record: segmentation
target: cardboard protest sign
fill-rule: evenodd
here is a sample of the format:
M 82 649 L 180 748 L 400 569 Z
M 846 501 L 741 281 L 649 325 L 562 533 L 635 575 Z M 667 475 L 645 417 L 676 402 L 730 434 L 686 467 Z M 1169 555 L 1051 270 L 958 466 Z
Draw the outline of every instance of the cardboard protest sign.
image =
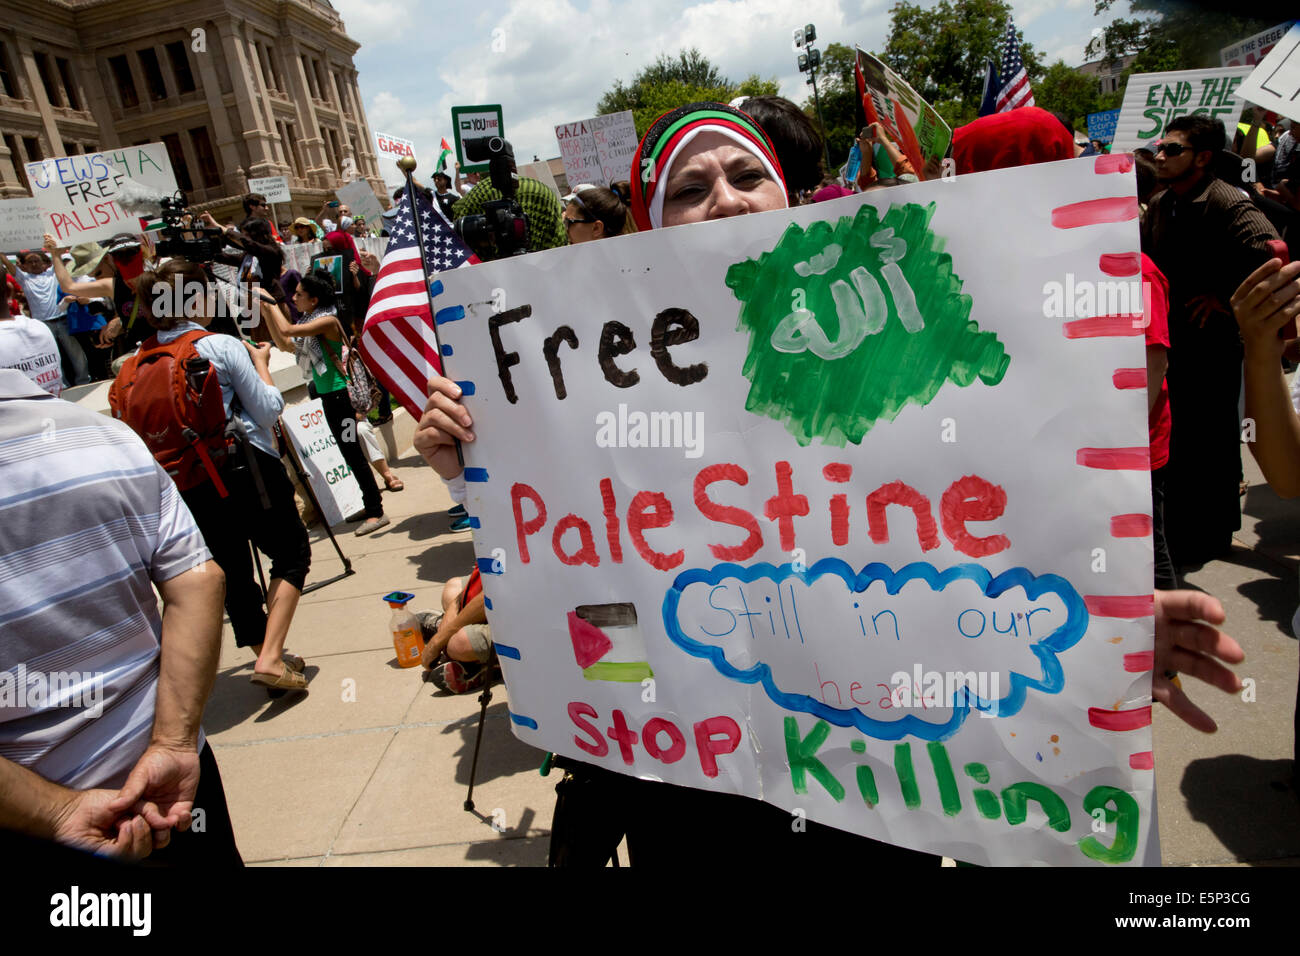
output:
M 282 176 L 255 178 L 248 180 L 248 192 L 259 193 L 265 196 L 268 203 L 276 203 L 287 202 L 291 199 L 287 177 Z
M 284 407 L 281 420 L 323 511 L 323 519 L 333 528 L 365 508 L 360 487 L 343 457 L 324 417 L 323 408 L 319 398 Z
M 633 158 L 637 148 L 638 140 L 632 111 L 628 110 L 555 126 L 566 178 L 571 189 L 580 184 L 604 185 L 630 178 Z
M 1238 92 L 1241 97 L 1294 120 L 1300 120 L 1300 25 L 1295 25 L 1246 78 Z
M 1113 141 L 1120 110 L 1114 109 L 1090 114 L 1086 116 L 1088 138 L 1106 143 Z
M 84 241 L 99 241 L 123 232 L 141 232 L 139 219 L 125 211 L 116 201 L 128 178 L 158 194 L 171 196 L 178 188 L 164 144 L 147 144 L 86 154 L 47 159 L 25 164 L 34 199 L 42 212 L 44 231 L 53 234 L 61 246 L 71 246 Z
M 857 65 L 866 86 L 862 101 L 868 123 L 880 122 L 911 163 L 918 178 L 924 180 L 938 178 L 941 174 L 941 163 L 948 150 L 952 136 L 951 129 L 931 106 L 901 77 L 881 61 L 858 48 Z
M 22 198 L 0 201 L 0 251 L 11 252 L 27 249 L 37 249 L 41 248 L 46 227 L 38 204 L 35 199 Z
M 364 180 L 355 180 L 338 189 L 336 193 L 341 203 L 348 206 L 353 217 L 364 216 L 367 225 L 379 224 L 382 216 L 383 209 L 370 184 Z
M 451 111 L 456 156 L 461 165 L 461 173 L 487 172 L 490 166 L 487 162 L 471 162 L 467 159 L 464 147 L 465 140 L 487 137 L 505 137 L 501 105 L 485 105 L 453 107 Z
M 1225 68 L 1131 75 L 1128 80 L 1113 143 L 1114 151 L 1128 151 L 1144 145 L 1153 145 L 1159 141 L 1170 121 L 1179 116 L 1194 113 L 1208 114 L 1221 120 L 1229 133 L 1234 130 L 1244 105 L 1244 99 L 1238 88 L 1251 71 L 1251 67 L 1223 67 Z
M 391 190 L 395 189 L 405 184 L 405 176 L 395 163 L 404 156 L 416 157 L 413 141 L 385 133 L 375 132 L 376 154 L 381 176 L 386 186 Z
M 558 199 L 562 195 L 548 164 L 545 160 L 517 166 L 520 177 L 532 178 L 541 182 L 554 192 Z
M 1157 862 L 1150 726 L 1153 631 L 1151 508 L 1136 192 L 1129 156 L 1104 156 L 913 184 L 809 206 L 623 236 L 443 273 L 433 289 L 449 376 L 461 384 L 477 440 L 464 446 L 475 547 L 517 736 L 542 750 L 676 785 L 745 795 L 872 838 L 984 864 Z M 582 308 L 576 308 L 563 275 L 584 275 Z
M 1222 49 L 1221 54 L 1221 66 L 1258 65 L 1298 21 L 1289 20 Z

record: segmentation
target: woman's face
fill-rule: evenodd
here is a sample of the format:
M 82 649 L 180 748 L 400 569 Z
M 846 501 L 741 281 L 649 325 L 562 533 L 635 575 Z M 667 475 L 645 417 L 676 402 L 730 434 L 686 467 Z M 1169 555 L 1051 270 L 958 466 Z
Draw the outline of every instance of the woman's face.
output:
M 759 158 L 721 133 L 705 132 L 697 136 L 676 159 L 663 185 L 664 195 L 662 225 L 666 227 L 786 208 L 786 197 L 783 187 L 769 176 L 766 168 Z
M 292 298 L 295 306 L 299 312 L 305 314 L 311 312 L 316 306 L 317 300 L 307 294 L 303 288 L 299 286 L 294 293 Z
M 576 243 L 591 241 L 604 237 L 604 230 L 603 223 L 598 220 L 592 221 L 586 221 L 594 218 L 582 207 L 575 202 L 571 202 L 565 206 L 564 216 L 569 242 Z

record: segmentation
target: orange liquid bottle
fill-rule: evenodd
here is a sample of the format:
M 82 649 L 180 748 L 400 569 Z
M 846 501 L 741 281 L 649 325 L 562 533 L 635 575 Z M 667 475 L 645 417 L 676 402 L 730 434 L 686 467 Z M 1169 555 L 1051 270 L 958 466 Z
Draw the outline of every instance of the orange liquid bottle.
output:
M 389 625 L 399 665 L 405 668 L 419 665 L 425 645 L 419 620 L 405 606 L 415 595 L 405 592 L 395 591 L 383 596 L 385 600 L 393 610 Z

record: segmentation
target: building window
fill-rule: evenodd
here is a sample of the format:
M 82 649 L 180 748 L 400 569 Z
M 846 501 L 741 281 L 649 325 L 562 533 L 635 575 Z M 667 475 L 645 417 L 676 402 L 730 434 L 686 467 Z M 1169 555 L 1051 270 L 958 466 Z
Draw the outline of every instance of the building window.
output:
M 315 77 L 311 65 L 310 59 L 304 54 L 300 58 L 307 82 L 308 90 L 310 97 L 314 99 L 320 99 L 319 92 L 315 84 Z
M 349 102 L 345 94 L 344 89 L 343 81 L 338 74 L 334 74 L 333 78 L 338 95 L 338 104 L 341 111 L 350 115 L 351 111 Z
M 303 178 L 303 171 L 304 167 L 296 138 L 296 133 L 292 124 L 281 123 L 282 137 L 286 152 L 290 159 L 295 178 Z
M 328 89 L 325 80 L 325 74 L 322 70 L 320 61 L 313 58 L 312 62 L 317 80 L 317 86 L 320 91 L 320 100 L 328 102 Z
M 7 46 L 4 42 L 0 42 L 0 90 L 6 97 L 21 98 L 16 81 L 16 78 L 12 71 L 8 54 Z
M 275 52 L 265 44 L 261 44 L 260 49 L 268 81 L 273 89 L 281 91 L 285 88 L 278 69 Z
M 139 99 L 132 74 L 125 54 L 111 57 L 108 61 L 116 83 L 121 103 L 124 108 L 133 108 L 139 106 Z
M 174 133 L 162 135 L 162 140 L 166 148 L 171 165 L 176 177 L 177 183 L 181 190 L 188 192 L 193 189 L 193 183 L 190 175 L 179 135 Z
M 64 58 L 56 58 L 55 62 L 60 76 L 68 105 L 75 110 L 82 110 L 83 106 L 80 101 L 77 86 L 74 79 L 69 61 Z
M 137 51 L 137 55 L 140 61 L 143 73 L 152 99 L 156 101 L 166 99 L 167 93 L 163 75 L 156 51 L 152 48 L 145 48 Z
M 176 82 L 178 91 L 183 94 L 195 91 L 196 86 L 185 45 L 181 42 L 168 43 L 165 47 Z
M 214 150 L 206 127 L 197 127 L 189 131 L 204 183 L 206 187 L 213 188 L 221 185 L 221 180 Z
M 33 56 L 49 103 L 56 107 L 65 105 L 58 91 L 58 85 L 51 64 L 49 56 L 45 52 L 36 51 Z
M 23 144 L 27 159 L 27 162 L 36 162 L 44 158 L 42 152 L 38 139 L 34 137 L 23 137 Z
M 63 141 L 62 146 L 64 156 L 70 156 L 77 155 L 79 151 L 77 144 L 66 141 Z
M 22 186 L 30 191 L 23 158 L 19 150 L 17 139 L 13 135 L 5 134 L 2 139 L 10 153 L 12 162 Z

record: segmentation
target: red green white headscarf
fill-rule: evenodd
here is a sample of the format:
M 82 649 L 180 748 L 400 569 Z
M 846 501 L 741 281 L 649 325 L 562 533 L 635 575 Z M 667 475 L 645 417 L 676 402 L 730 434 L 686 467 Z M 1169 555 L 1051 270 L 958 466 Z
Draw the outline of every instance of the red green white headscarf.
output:
M 785 195 L 784 178 L 771 141 L 755 120 L 739 110 L 722 103 L 698 102 L 679 107 L 660 116 L 651 126 L 641 141 L 631 173 L 632 210 L 639 231 L 661 227 L 664 196 L 661 188 L 678 156 L 692 140 L 702 132 L 719 132 L 752 153 L 763 163 L 772 179 L 780 184 Z

